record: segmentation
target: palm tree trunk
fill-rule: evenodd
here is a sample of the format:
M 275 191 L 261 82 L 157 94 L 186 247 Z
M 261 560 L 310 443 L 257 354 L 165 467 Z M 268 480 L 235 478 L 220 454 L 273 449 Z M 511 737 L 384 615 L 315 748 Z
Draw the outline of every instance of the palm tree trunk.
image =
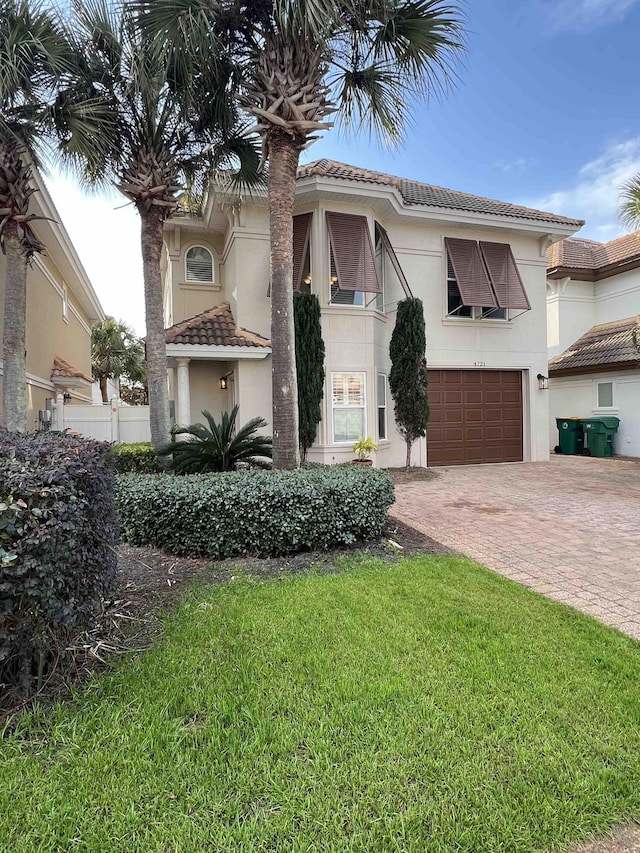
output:
M 153 448 L 158 449 L 168 443 L 170 435 L 170 425 L 167 380 L 167 364 L 163 307 L 163 293 L 160 263 L 163 244 L 163 227 L 164 217 L 162 211 L 152 208 L 148 211 L 140 210 L 141 222 L 141 246 L 142 252 L 146 323 L 146 350 L 150 414 L 151 440 Z
M 109 401 L 107 387 L 107 376 L 100 376 L 99 383 L 102 399 L 102 403 L 108 403 Z
M 26 348 L 26 291 L 27 263 L 22 250 L 15 222 L 9 221 L 5 227 L 6 279 L 4 313 L 3 350 L 3 424 L 8 431 L 25 432 L 27 428 Z
M 293 212 L 296 180 L 300 149 L 287 135 L 275 133 L 269 137 L 269 178 L 268 187 L 271 251 L 271 286 L 272 318 L 271 322 L 272 360 L 273 450 L 273 466 L 277 469 L 296 469 L 300 465 L 297 387 L 293 301 Z

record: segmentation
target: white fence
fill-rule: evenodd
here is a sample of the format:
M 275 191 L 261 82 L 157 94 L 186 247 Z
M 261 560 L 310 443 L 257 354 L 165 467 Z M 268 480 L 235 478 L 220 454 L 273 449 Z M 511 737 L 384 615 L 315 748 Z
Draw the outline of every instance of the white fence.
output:
M 67 405 L 63 407 L 63 421 L 62 428 L 75 431 L 85 436 L 104 441 L 113 442 L 136 442 L 151 441 L 149 406 L 123 406 L 113 399 L 110 404 L 94 405 Z

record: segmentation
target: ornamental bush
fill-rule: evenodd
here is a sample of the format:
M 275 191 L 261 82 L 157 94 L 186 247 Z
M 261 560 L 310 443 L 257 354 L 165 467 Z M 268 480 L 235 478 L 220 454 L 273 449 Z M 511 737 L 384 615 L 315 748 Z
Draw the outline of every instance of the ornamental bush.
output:
M 117 473 L 155 473 L 161 471 L 155 451 L 150 442 L 138 442 L 117 444 L 113 446 L 110 452 Z
M 118 523 L 113 500 L 113 469 L 107 458 L 109 445 L 85 439 L 47 434 L 19 435 L 0 431 L 0 682 L 6 686 L 16 686 L 21 694 L 28 694 L 35 679 L 40 681 L 71 640 L 92 625 L 105 600 L 115 588 Z
M 380 535 L 394 497 L 392 481 L 386 471 L 338 466 L 290 471 L 255 471 L 194 475 L 177 478 L 166 474 L 154 476 L 134 475 L 117 477 L 116 500 L 125 538 L 132 544 L 154 546 L 176 555 L 198 556 L 219 559 L 239 555 L 272 556 L 309 549 L 325 549 Z

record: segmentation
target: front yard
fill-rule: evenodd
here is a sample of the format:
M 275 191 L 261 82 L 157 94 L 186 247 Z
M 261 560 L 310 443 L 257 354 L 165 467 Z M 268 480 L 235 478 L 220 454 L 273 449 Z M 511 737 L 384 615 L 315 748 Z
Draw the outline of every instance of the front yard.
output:
M 0 850 L 15 853 L 122 853 L 203 853 L 207 851 L 428 851 L 432 853 L 521 853 L 566 850 L 572 842 L 640 813 L 640 648 L 637 643 L 578 613 L 544 599 L 459 557 L 419 556 L 388 565 L 371 557 L 346 557 L 341 574 L 319 573 L 265 582 L 245 578 L 194 590 L 169 620 L 166 633 L 153 650 L 128 659 L 110 675 L 97 675 L 71 704 L 22 716 L 4 736 L 0 766 Z

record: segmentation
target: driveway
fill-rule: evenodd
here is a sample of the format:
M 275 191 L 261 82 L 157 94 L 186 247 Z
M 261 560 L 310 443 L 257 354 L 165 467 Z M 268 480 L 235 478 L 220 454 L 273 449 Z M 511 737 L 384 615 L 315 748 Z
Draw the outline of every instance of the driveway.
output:
M 547 463 L 473 466 L 435 469 L 435 479 L 398 485 L 392 515 L 443 544 L 540 593 L 581 610 L 640 639 L 640 462 L 556 456 Z

